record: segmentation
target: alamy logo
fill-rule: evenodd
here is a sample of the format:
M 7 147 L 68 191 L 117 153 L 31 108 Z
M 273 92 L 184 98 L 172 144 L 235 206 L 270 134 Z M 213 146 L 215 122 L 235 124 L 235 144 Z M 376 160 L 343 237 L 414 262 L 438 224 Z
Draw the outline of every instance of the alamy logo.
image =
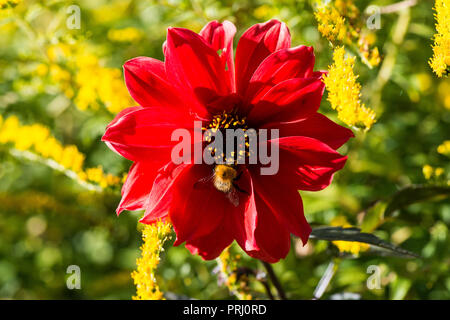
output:
M 67 8 L 66 13 L 70 15 L 66 20 L 66 24 L 67 28 L 73 30 L 73 29 L 77 29 L 77 30 L 81 28 L 81 11 L 79 6 L 77 5 L 72 5 Z
M 381 269 L 379 266 L 375 265 L 369 265 L 367 269 L 367 273 L 372 275 L 368 277 L 367 282 L 367 288 L 372 290 L 375 289 L 381 289 Z
M 81 289 L 81 271 L 79 266 L 75 265 L 70 265 L 69 267 L 68 265 L 66 272 L 67 274 L 71 274 L 67 279 L 66 284 L 68 289 L 70 290 L 77 289 Z
M 366 25 L 369 30 L 377 30 L 381 29 L 381 11 L 380 7 L 375 5 L 370 5 L 372 6 L 367 7 L 366 12 L 370 15 L 366 21 Z
M 200 164 L 205 163 L 209 165 L 216 164 L 226 164 L 230 165 L 249 164 L 262 164 L 260 171 L 261 175 L 275 175 L 279 169 L 279 146 L 278 142 L 279 134 L 279 129 L 260 129 L 257 131 L 254 129 L 208 129 L 202 128 L 202 121 L 194 121 L 194 138 L 189 130 L 182 128 L 177 129 L 172 132 L 171 140 L 179 142 L 172 148 L 171 157 L 173 164 Z M 203 148 L 203 142 L 209 143 Z

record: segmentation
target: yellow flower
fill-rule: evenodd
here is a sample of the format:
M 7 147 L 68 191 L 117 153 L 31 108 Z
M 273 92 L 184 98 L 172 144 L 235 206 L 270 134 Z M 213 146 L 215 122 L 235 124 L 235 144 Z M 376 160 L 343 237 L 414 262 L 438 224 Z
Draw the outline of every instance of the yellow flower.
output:
M 38 64 L 35 71 L 38 76 L 42 77 L 46 75 L 47 75 L 49 67 L 45 64 L 41 63 L 39 64 Z
M 142 235 L 144 243 L 141 247 L 142 256 L 136 260 L 137 266 L 137 270 L 132 272 L 132 277 L 136 286 L 137 294 L 132 298 L 135 300 L 159 300 L 164 299 L 162 294 L 156 281 L 155 272 L 160 260 L 160 254 L 163 250 L 163 245 L 166 240 L 170 239 L 171 225 L 169 222 L 158 221 L 150 225 L 146 225 L 143 230 Z
M 370 66 L 377 66 L 381 61 L 381 59 L 378 48 L 376 47 L 372 50 L 370 51 L 368 47 L 368 46 L 363 45 L 359 47 L 359 51 L 362 58 L 363 62 L 367 63 Z
M 425 92 L 430 89 L 430 88 L 432 84 L 432 77 L 427 73 L 418 73 L 413 76 L 413 78 L 419 91 L 421 92 Z
M 18 5 L 21 1 L 22 0 L 0 0 L 0 9 L 4 9 L 8 7 L 10 7 L 12 8 Z
M 439 167 L 435 169 L 435 176 L 437 177 L 441 176 L 444 172 L 444 169 L 440 167 Z
M 450 184 L 450 180 L 447 180 L 446 177 L 444 168 L 440 167 L 433 168 L 432 166 L 428 165 L 424 165 L 422 169 L 423 174 L 426 180 L 434 179 L 433 180 L 433 182 L 444 183 Z
M 19 128 L 19 119 L 15 116 L 9 116 L 4 122 L 3 120 L 2 126 L 0 129 L 0 143 L 3 143 L 14 142 L 17 133 Z
M 81 153 L 75 145 L 64 146 L 54 137 L 50 134 L 50 130 L 46 127 L 40 124 L 25 125 L 21 124 L 16 116 L 11 116 L 4 120 L 0 115 L 0 143 L 6 144 L 11 143 L 17 150 L 33 152 L 43 158 L 52 160 L 56 162 L 65 169 L 73 171 L 81 180 L 95 182 L 103 188 L 120 184 L 121 179 L 111 174 L 105 174 L 100 166 L 96 168 L 88 168 L 85 173 L 83 170 L 85 155 Z
M 72 99 L 77 107 L 81 110 L 98 110 L 102 104 L 112 113 L 118 113 L 123 109 L 134 104 L 126 89 L 120 69 L 103 67 L 98 57 L 91 53 L 92 49 L 85 45 L 74 46 L 66 43 L 54 44 L 47 49 L 47 55 L 51 61 L 49 74 L 52 80 L 68 98 Z M 60 66 L 64 64 L 64 68 Z
M 216 259 L 220 270 L 221 276 L 230 293 L 236 296 L 240 300 L 251 300 L 253 296 L 249 293 L 248 282 L 248 277 L 245 275 L 239 275 L 239 279 L 237 271 L 238 269 L 238 264 L 241 258 L 241 255 L 231 253 L 231 246 L 230 246 L 224 250 L 217 259 Z
M 441 77 L 448 74 L 450 70 L 449 68 L 450 64 L 450 3 L 446 0 L 436 0 L 434 10 L 436 11 L 435 15 L 436 21 L 436 29 L 437 33 L 434 35 L 433 56 L 430 60 L 429 63 L 431 67 L 438 77 Z
M 338 111 L 338 118 L 348 125 L 355 127 L 365 127 L 368 131 L 375 121 L 375 115 L 374 111 L 366 107 L 360 100 L 360 93 L 361 85 L 356 81 L 357 77 L 353 71 L 355 57 L 345 57 L 345 50 L 343 46 L 335 49 L 333 56 L 334 63 L 330 66 L 328 75 L 324 76 L 324 82 L 328 91 L 328 101 L 330 101 L 332 108 Z
M 318 29 L 321 34 L 330 41 L 340 40 L 340 41 L 344 40 L 347 30 L 346 32 L 345 18 L 341 16 L 335 8 L 331 6 L 319 5 L 318 9 L 315 13 L 315 16 L 319 24 Z
M 438 87 L 438 92 L 439 96 L 442 101 L 445 108 L 450 110 L 450 78 L 449 80 L 448 78 L 441 81 Z
M 442 143 L 442 144 L 438 146 L 437 151 L 439 153 L 445 155 L 450 156 L 450 140 L 447 140 Z
M 141 31 L 137 29 L 132 27 L 127 27 L 129 28 L 117 29 L 113 29 L 109 30 L 107 36 L 109 40 L 117 42 L 134 42 L 141 39 L 142 37 L 142 33 Z
M 360 15 L 359 9 L 355 6 L 352 0 L 346 0 L 326 1 L 316 0 L 316 6 L 315 17 L 318 23 L 318 29 L 320 33 L 334 45 L 345 44 L 357 50 L 363 62 L 370 67 L 376 66 L 380 63 L 381 58 L 377 47 L 372 47 L 376 37 L 373 33 L 369 33 L 366 29 L 363 31 L 364 26 L 361 19 L 359 19 Z
M 429 165 L 424 165 L 422 169 L 423 174 L 426 180 L 430 179 L 433 174 L 433 168 Z
M 98 183 L 101 181 L 103 171 L 101 167 L 96 167 L 98 168 L 90 168 L 86 170 L 87 179 Z
M 278 14 L 278 9 L 275 7 L 267 4 L 263 4 L 255 9 L 253 13 L 255 17 L 256 18 L 260 20 L 266 20 Z
M 352 0 L 335 0 L 335 1 L 334 5 L 337 9 L 343 16 L 347 17 L 352 20 L 357 19 L 359 16 L 359 11 L 357 7 L 354 4 Z
M 46 52 L 49 59 L 52 63 L 54 63 L 63 61 L 69 57 L 73 54 L 73 50 L 71 46 L 69 44 L 65 43 L 60 43 L 52 45 L 51 45 L 47 48 Z

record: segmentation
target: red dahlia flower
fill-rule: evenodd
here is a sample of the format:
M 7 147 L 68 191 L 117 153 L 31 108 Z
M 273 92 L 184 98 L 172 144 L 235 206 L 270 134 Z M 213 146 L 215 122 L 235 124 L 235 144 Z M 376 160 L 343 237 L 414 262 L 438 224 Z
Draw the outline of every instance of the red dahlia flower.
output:
M 319 191 L 330 185 L 334 173 L 344 166 L 346 158 L 335 151 L 353 135 L 351 131 L 336 124 L 318 112 L 325 84 L 321 80 L 323 72 L 313 72 L 315 58 L 312 47 L 301 46 L 290 48 L 290 32 L 285 24 L 275 20 L 251 26 L 242 36 L 237 46 L 235 64 L 233 58 L 233 39 L 236 29 L 231 22 L 210 22 L 198 34 L 183 28 L 169 28 L 164 48 L 165 62 L 146 57 L 139 57 L 126 62 L 124 66 L 125 81 L 131 95 L 140 106 L 125 109 L 109 124 L 103 139 L 112 150 L 134 162 L 122 190 L 122 199 L 116 211 L 146 209 L 141 222 L 149 224 L 159 219 L 170 219 L 177 236 L 175 246 L 185 242 L 188 249 L 206 259 L 216 258 L 234 239 L 250 256 L 272 263 L 286 256 L 289 250 L 291 233 L 307 242 L 311 229 L 304 216 L 302 201 L 298 190 Z M 215 167 L 207 164 L 172 164 L 171 149 L 177 142 L 171 141 L 171 134 L 175 129 L 184 128 L 193 132 L 195 119 L 205 124 L 223 116 L 236 118 L 248 128 L 279 129 L 279 138 L 270 140 L 267 144 L 276 144 L 279 149 L 279 172 L 274 175 L 260 175 L 260 164 L 241 165 L 235 170 L 240 172 L 236 185 L 247 192 L 238 192 L 239 201 L 233 205 L 225 194 L 210 182 L 209 187 L 195 188 L 196 183 L 211 174 Z

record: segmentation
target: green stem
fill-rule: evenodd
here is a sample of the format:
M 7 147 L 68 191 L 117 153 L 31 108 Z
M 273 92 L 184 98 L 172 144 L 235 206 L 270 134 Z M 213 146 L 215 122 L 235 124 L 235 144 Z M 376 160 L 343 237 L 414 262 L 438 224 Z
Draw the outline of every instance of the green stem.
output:
M 272 283 L 275 287 L 277 291 L 278 295 L 281 300 L 287 300 L 287 298 L 284 290 L 281 284 L 272 267 L 269 263 L 262 261 L 263 264 Z

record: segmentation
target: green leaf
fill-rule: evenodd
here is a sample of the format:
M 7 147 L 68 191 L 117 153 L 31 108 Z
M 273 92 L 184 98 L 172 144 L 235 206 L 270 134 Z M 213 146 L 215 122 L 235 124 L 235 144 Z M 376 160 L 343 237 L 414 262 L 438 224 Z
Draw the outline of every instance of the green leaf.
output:
M 397 256 L 412 258 L 416 258 L 420 256 L 393 244 L 385 241 L 372 234 L 361 232 L 360 228 L 324 227 L 313 228 L 310 237 L 314 239 L 333 241 L 349 241 L 366 243 L 389 251 Z
M 443 199 L 450 198 L 450 187 L 440 186 L 413 185 L 405 188 L 397 192 L 392 198 L 389 202 L 384 215 L 387 217 L 392 215 L 396 211 L 400 209 L 415 203 L 423 201 L 434 201 Z
M 411 280 L 404 278 L 398 278 L 391 284 L 391 288 L 390 299 L 393 300 L 403 300 L 407 294 L 411 286 L 412 285 Z
M 387 203 L 383 201 L 378 201 L 371 207 L 366 210 L 363 220 L 361 224 L 361 231 L 366 232 L 371 232 L 374 230 L 383 222 L 385 210 L 387 206 Z

